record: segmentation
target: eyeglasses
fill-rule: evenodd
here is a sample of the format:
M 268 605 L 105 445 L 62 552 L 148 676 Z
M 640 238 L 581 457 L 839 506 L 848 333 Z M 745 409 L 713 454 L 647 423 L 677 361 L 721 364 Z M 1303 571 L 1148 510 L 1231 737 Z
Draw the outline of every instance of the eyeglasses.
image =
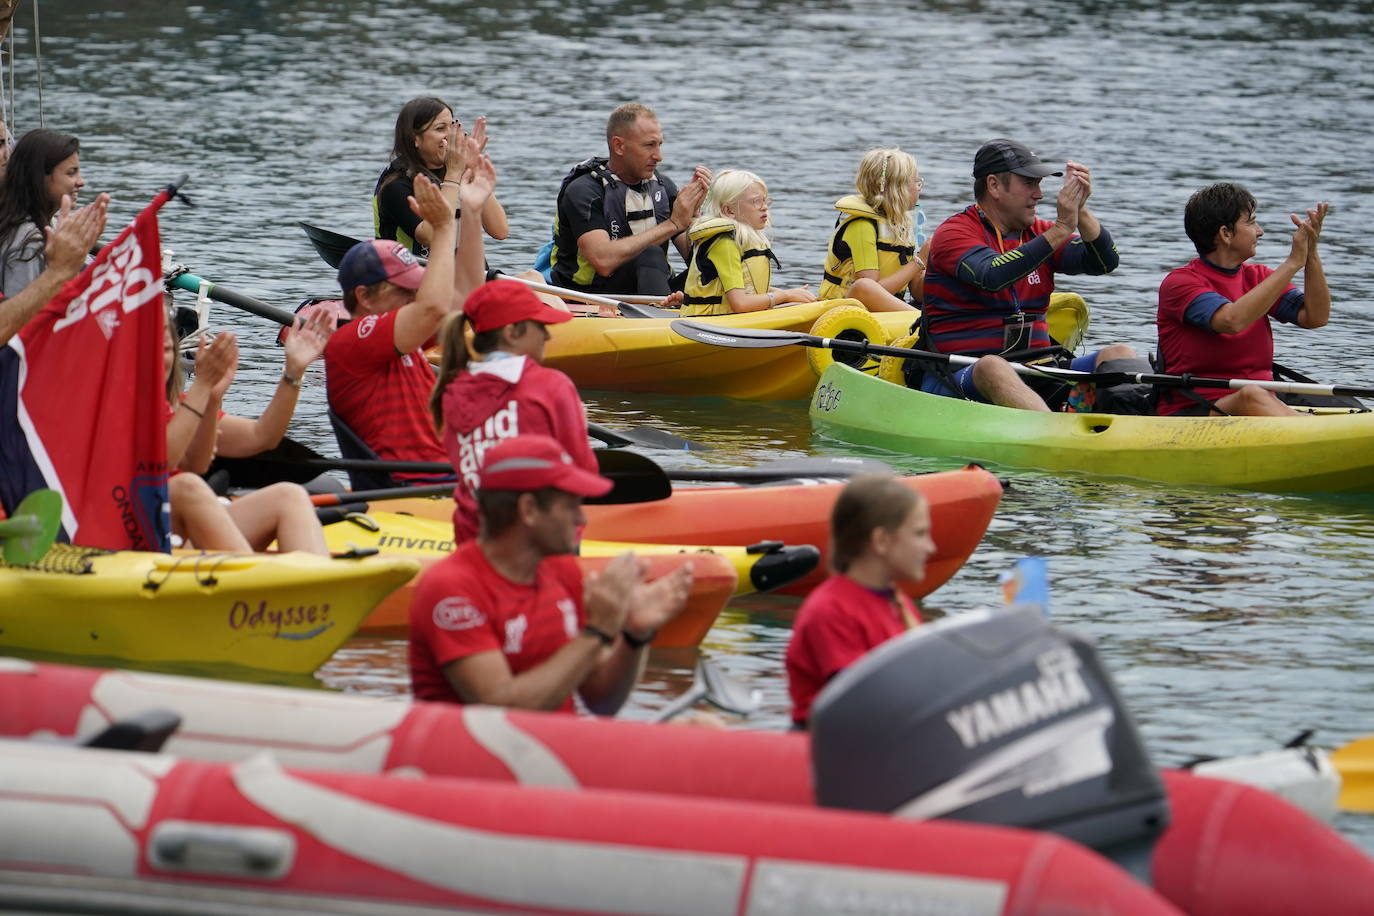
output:
M 913 179 L 915 189 L 917 193 L 920 193 L 923 189 L 925 185 L 924 179 L 919 176 Z
M 739 202 L 755 208 L 765 208 L 770 207 L 774 204 L 774 199 L 770 197 L 766 197 L 760 198 L 757 197 L 753 198 L 743 199 Z

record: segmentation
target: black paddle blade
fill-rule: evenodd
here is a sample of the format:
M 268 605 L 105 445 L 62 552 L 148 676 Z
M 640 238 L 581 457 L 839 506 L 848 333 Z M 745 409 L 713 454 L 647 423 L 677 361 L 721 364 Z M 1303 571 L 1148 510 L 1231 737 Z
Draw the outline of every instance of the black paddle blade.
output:
M 768 329 L 724 327 L 685 319 L 678 319 L 670 323 L 671 329 L 680 336 L 699 343 L 734 348 L 772 348 L 794 345 L 822 347 L 822 339 L 808 334 Z
M 318 253 L 329 266 L 337 268 L 340 262 L 349 249 L 356 245 L 360 240 L 305 223 L 301 221 L 299 224 Z
M 683 438 L 663 430 L 642 426 L 637 426 L 627 430 L 614 430 L 596 423 L 588 422 L 588 431 L 590 436 L 613 448 L 632 446 L 660 449 L 694 451 L 706 451 L 712 449 L 708 445 Z
M 654 501 L 668 498 L 672 492 L 671 482 L 659 466 L 643 455 L 618 449 L 595 449 L 599 472 L 613 481 L 614 488 L 604 496 L 585 499 L 587 504 L 619 504 Z

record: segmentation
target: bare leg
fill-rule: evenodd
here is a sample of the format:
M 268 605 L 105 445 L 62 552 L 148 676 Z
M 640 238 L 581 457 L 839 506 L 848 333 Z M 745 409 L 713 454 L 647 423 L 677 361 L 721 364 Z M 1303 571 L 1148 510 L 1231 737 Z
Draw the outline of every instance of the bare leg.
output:
M 1217 400 L 1214 405 L 1226 413 L 1235 416 L 1261 416 L 1292 417 L 1302 415 L 1279 400 L 1273 392 L 1254 386 L 1247 386 Z
M 203 479 L 192 473 L 182 473 L 169 477 L 168 486 L 172 531 L 202 550 L 220 550 L 250 553 L 252 548 L 217 497 Z
M 320 523 L 306 491 L 298 485 L 289 483 L 278 483 L 254 492 L 234 501 L 228 508 L 228 514 L 254 549 L 263 551 L 275 538 L 279 551 L 304 551 L 323 556 L 329 555 Z
M 999 356 L 982 356 L 974 366 L 972 379 L 979 392 L 993 404 L 1013 408 L 1049 412 L 1048 406 L 1021 378 L 1007 361 Z
M 914 311 L 914 307 L 890 293 L 876 281 L 868 278 L 863 278 L 855 281 L 850 290 L 848 296 L 859 301 L 871 312 Z
M 1135 351 L 1130 346 L 1121 344 L 1114 344 L 1103 348 L 1098 352 L 1094 367 L 1099 366 L 1105 361 L 1119 359 L 1132 359 L 1137 358 Z
M 564 311 L 570 311 L 569 305 L 556 295 L 536 290 L 532 290 L 538 299 L 549 305 Z M 547 283 L 543 275 L 537 270 L 531 269 L 516 275 L 520 278 L 540 283 Z

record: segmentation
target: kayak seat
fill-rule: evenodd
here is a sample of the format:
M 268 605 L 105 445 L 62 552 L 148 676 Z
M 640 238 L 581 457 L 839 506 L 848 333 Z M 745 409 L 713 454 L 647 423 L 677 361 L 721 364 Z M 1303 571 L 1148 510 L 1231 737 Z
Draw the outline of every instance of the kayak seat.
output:
M 339 417 L 331 408 L 327 408 L 327 414 L 336 438 L 341 456 L 346 459 L 378 461 L 379 457 L 374 450 Z M 392 475 L 383 471 L 367 470 L 347 470 L 351 489 L 355 491 L 392 488 L 400 485 Z

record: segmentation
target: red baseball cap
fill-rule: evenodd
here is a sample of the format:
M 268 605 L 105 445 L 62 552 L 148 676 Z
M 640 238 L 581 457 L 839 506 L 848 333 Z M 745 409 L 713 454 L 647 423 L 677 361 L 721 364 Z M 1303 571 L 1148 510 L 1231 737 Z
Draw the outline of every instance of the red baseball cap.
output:
M 528 434 L 506 439 L 485 451 L 478 483 L 478 490 L 533 491 L 550 487 L 580 496 L 591 497 L 604 495 L 612 489 L 613 481 L 582 469 L 554 439 L 544 435 Z
M 547 325 L 569 321 L 573 316 L 568 312 L 553 307 L 541 301 L 527 285 L 518 281 L 506 279 L 495 279 L 481 285 L 469 295 L 463 305 L 463 311 L 475 332 L 479 333 L 526 320 L 533 320 Z
M 407 290 L 418 290 L 423 279 L 425 268 L 408 248 L 394 240 L 376 239 L 360 242 L 349 249 L 339 264 L 338 277 L 341 288 L 346 292 L 360 286 L 369 286 L 387 280 Z

